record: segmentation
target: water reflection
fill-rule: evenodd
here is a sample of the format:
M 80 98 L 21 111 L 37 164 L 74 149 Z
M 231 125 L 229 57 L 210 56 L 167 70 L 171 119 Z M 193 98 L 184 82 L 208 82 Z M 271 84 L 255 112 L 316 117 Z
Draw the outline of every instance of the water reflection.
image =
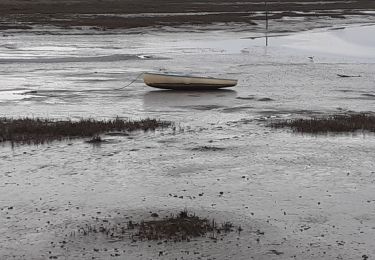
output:
M 157 91 L 150 91 L 144 94 L 143 100 L 144 108 L 146 109 L 155 110 L 169 108 L 174 108 L 178 107 L 183 108 L 194 108 L 200 107 L 204 110 L 204 108 L 211 109 L 226 106 L 232 104 L 237 95 L 237 92 L 233 90 L 226 90 L 204 91 L 180 91 L 162 90 Z

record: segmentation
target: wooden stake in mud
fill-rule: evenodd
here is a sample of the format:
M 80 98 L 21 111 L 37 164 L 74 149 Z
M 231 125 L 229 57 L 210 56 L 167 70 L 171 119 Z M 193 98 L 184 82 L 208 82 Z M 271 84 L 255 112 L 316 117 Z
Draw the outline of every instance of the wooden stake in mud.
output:
M 268 46 L 268 9 L 267 0 L 265 2 L 265 12 L 266 26 L 266 30 L 265 34 L 266 38 L 266 46 Z

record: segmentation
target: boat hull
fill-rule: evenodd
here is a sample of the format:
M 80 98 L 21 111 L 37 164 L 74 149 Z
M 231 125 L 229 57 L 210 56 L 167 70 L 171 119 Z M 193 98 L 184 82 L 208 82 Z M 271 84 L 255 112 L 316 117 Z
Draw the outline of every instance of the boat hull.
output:
M 184 90 L 193 90 L 197 91 L 204 90 L 213 90 L 223 88 L 232 87 L 237 84 L 237 80 L 227 79 L 222 79 L 202 77 L 196 77 L 173 75 L 164 74 L 148 73 L 144 73 L 144 80 L 145 84 L 149 86 L 161 89 Z

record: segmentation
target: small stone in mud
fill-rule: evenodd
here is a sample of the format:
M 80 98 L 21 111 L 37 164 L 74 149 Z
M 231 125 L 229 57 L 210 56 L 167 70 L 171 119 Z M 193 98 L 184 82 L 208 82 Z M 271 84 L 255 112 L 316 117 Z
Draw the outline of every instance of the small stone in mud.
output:
M 156 213 L 152 213 L 151 216 L 156 218 L 160 216 Z

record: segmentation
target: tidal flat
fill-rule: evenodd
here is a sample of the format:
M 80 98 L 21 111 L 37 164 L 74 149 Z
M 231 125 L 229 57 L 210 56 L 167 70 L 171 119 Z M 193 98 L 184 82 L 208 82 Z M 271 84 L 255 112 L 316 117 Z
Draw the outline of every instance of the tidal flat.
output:
M 261 28 L 251 31 L 228 24 L 204 26 L 188 25 L 177 28 L 172 27 L 103 31 L 81 28 L 36 27 L 31 29 L 9 29 L 0 31 L 0 117 L 17 118 L 47 118 L 55 120 L 79 120 L 83 118 L 106 120 L 118 117 L 131 120 L 150 118 L 171 122 L 174 126 L 153 131 L 103 135 L 105 142 L 96 145 L 77 139 L 34 145 L 0 143 L 0 258 L 9 259 L 310 259 L 370 259 L 375 256 L 373 241 L 375 234 L 375 135 L 363 133 L 354 135 L 298 135 L 287 129 L 267 126 L 275 120 L 293 120 L 336 114 L 375 112 L 375 18 L 370 12 L 365 16 L 350 16 L 345 19 L 308 19 L 304 21 L 282 18 L 270 21 L 270 28 L 282 28 L 268 34 L 268 47 Z M 151 223 L 157 219 L 165 219 L 185 209 L 201 218 L 242 228 L 221 236 L 192 237 L 187 241 L 136 241 L 130 236 L 120 240 L 98 231 L 85 235 L 78 231 L 83 227 L 107 226 L 114 227 L 120 223 Z M 229 90 L 204 92 L 184 92 L 162 91 L 146 87 L 138 76 L 147 71 L 178 72 L 239 79 L 239 85 Z

